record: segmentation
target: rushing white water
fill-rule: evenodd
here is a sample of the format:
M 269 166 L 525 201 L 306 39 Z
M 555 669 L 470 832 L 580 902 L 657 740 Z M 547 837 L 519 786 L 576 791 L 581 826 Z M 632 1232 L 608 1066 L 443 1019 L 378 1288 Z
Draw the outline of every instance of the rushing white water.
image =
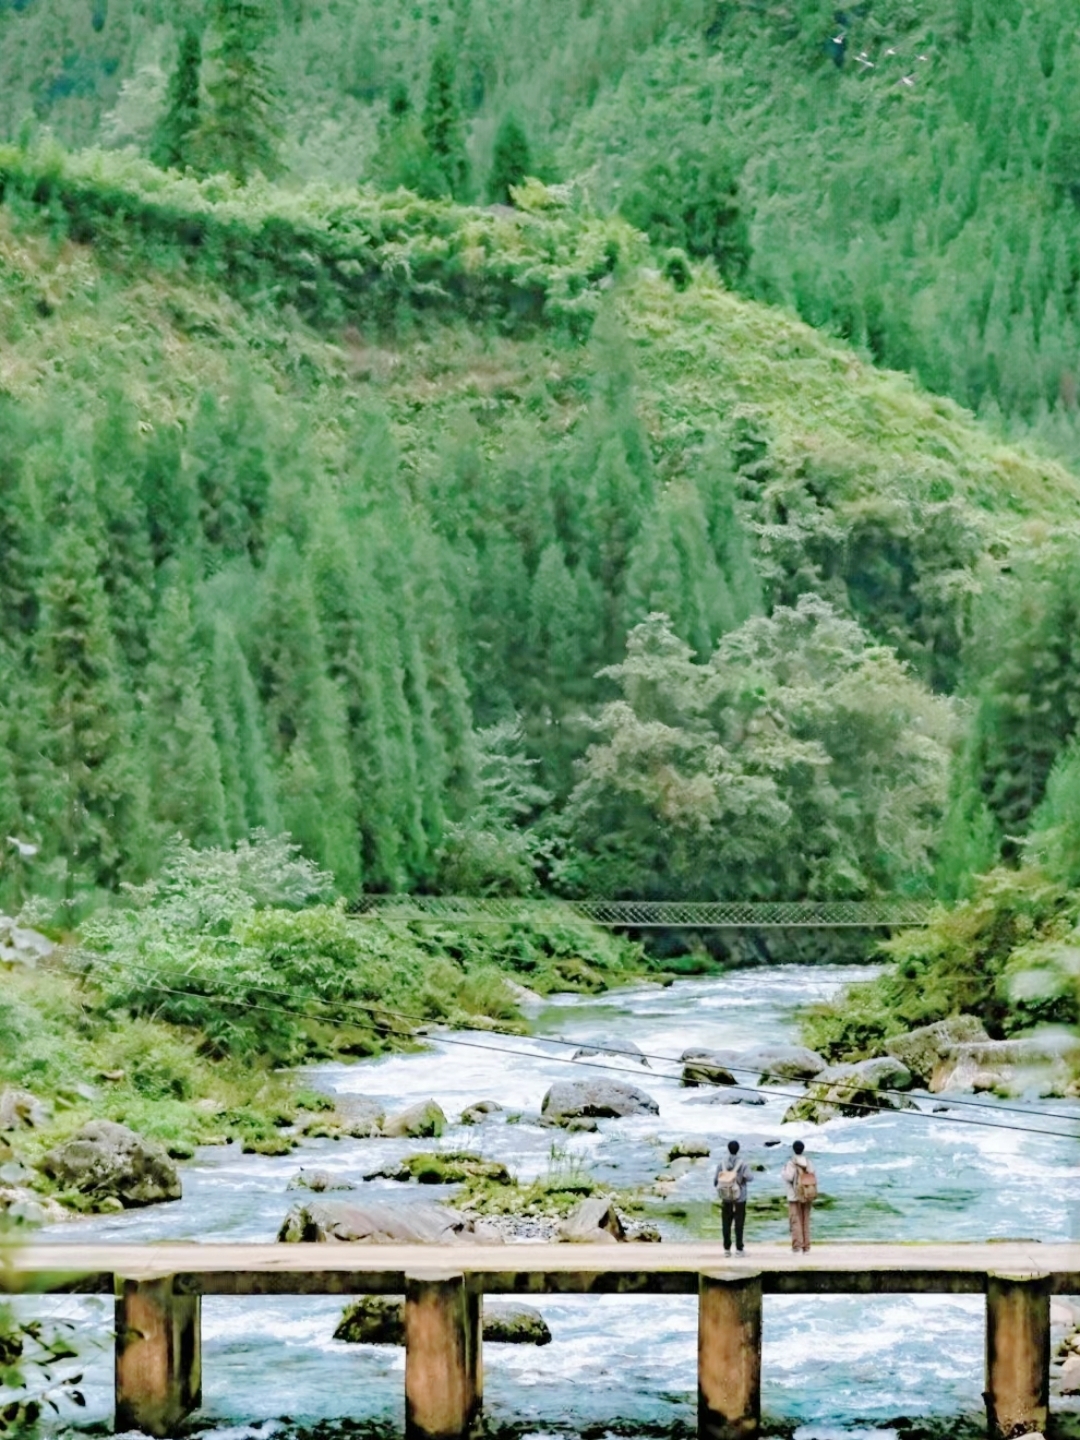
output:
M 185 1170 L 182 1202 L 52 1229 L 53 1238 L 272 1240 L 292 1198 L 285 1186 L 300 1164 L 323 1167 L 401 1204 L 442 1194 L 431 1188 L 361 1181 L 365 1171 L 416 1148 L 469 1148 L 506 1161 L 522 1180 L 577 1161 L 618 1186 L 651 1183 L 674 1140 L 704 1137 L 714 1148 L 737 1136 L 750 1162 L 766 1166 L 755 1175 L 754 1194 L 778 1198 L 783 1146 L 801 1135 L 813 1153 L 827 1203 L 814 1211 L 814 1239 L 1073 1239 L 1078 1232 L 1080 1149 L 1076 1141 L 1032 1133 L 1025 1125 L 1077 1133 L 1077 1125 L 1042 1118 L 1044 1110 L 1080 1117 L 1075 1102 L 1032 1102 L 1027 1115 L 957 1106 L 941 1115 L 924 1099 L 920 1113 L 900 1112 L 818 1126 L 781 1124 L 796 1085 L 773 1086 L 764 1106 L 717 1106 L 710 1092 L 679 1089 L 677 1063 L 610 1061 L 659 1102 L 660 1116 L 601 1121 L 599 1133 L 562 1135 L 534 1124 L 545 1089 L 553 1080 L 611 1073 L 570 1062 L 568 1047 L 477 1033 L 436 1038 L 427 1053 L 313 1070 L 312 1081 L 332 1093 L 372 1095 L 394 1108 L 432 1096 L 452 1119 L 471 1101 L 493 1098 L 522 1119 L 448 1129 L 441 1142 L 317 1141 L 282 1159 L 240 1155 L 237 1147 L 204 1150 Z M 982 1305 L 976 1298 L 932 1297 L 766 1299 L 763 1398 L 767 1413 L 798 1424 L 798 1440 L 889 1440 L 891 1417 L 975 1413 L 982 1388 Z M 522 1422 L 531 1434 L 601 1432 L 611 1423 L 651 1432 L 693 1425 L 696 1304 L 690 1297 L 547 1297 L 540 1303 L 555 1338 L 546 1348 L 490 1346 L 485 1351 L 485 1412 L 491 1422 Z M 198 1425 L 216 1440 L 280 1434 L 344 1417 L 401 1426 L 403 1354 L 394 1348 L 344 1345 L 331 1339 L 341 1302 L 277 1298 L 204 1301 L 204 1405 Z M 688 1045 L 741 1048 L 794 1039 L 796 1011 L 867 973 L 839 967 L 777 967 L 618 992 L 595 999 L 562 996 L 534 1015 L 534 1033 L 584 1041 L 631 1041 L 649 1056 L 676 1058 Z M 86 1341 L 99 1340 L 87 1368 L 88 1419 L 107 1417 L 111 1403 L 109 1312 L 103 1301 L 49 1299 L 37 1310 L 75 1316 Z M 657 1219 L 666 1239 L 718 1234 L 706 1160 L 680 1178 Z M 747 1245 L 783 1237 L 780 1210 L 750 1220 Z M 976 1121 L 1003 1121 L 1013 1129 L 975 1125 Z

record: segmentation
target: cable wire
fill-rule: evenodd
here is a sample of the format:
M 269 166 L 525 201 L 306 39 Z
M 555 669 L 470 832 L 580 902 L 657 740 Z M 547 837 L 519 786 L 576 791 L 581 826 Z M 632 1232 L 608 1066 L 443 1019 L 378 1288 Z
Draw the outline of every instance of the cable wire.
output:
M 839 1101 L 842 1105 L 871 1114 L 878 1113 L 921 1118 L 932 1121 L 1050 1136 L 1054 1138 L 1074 1140 L 1078 1137 L 1063 1131 L 962 1117 L 953 1117 L 916 1108 L 897 1109 L 890 1105 L 878 1105 L 867 1102 Z M 213 997 L 197 992 L 164 985 L 144 976 L 147 987 L 158 992 L 204 1000 L 214 1000 L 219 1004 L 247 1010 L 289 1015 L 322 1023 L 333 1023 L 333 1018 L 282 1005 L 270 1006 L 224 997 Z M 589 1061 L 573 1061 L 551 1056 L 537 1056 L 503 1046 L 481 1044 L 455 1035 L 441 1034 L 439 1038 L 443 1044 L 507 1055 L 517 1059 L 542 1058 L 557 1064 L 572 1065 L 575 1069 L 592 1068 L 626 1077 L 626 1068 Z M 743 1086 L 739 1088 L 768 1096 L 798 1100 L 805 1098 L 801 1093 L 756 1086 Z M 357 1002 L 355 1007 L 365 1011 L 380 1010 L 390 1015 L 396 1012 Z M 657 1079 L 676 1080 L 676 1075 L 657 1075 Z M 1074 1118 L 1056 1112 L 1057 1117 L 1075 1122 Z M 268 987 L 251 987 L 277 994 Z M 681 1063 L 672 1059 L 664 1063 Z M 348 1005 L 352 1002 L 333 1002 Z
M 984 1101 L 955 1097 L 948 1100 L 949 1108 L 966 1108 L 1060 1120 L 1072 1123 L 1080 1122 L 1080 1116 L 1033 1106 L 1013 1106 L 999 1101 Z M 318 1002 L 369 1015 L 382 1014 L 415 1027 L 426 1026 L 436 1022 L 374 1002 L 342 1000 Z M 626 1057 L 632 1060 L 651 1060 L 660 1064 L 680 1066 L 692 1062 L 679 1057 L 652 1054 L 638 1050 L 621 1050 L 615 1046 L 591 1046 L 600 1054 Z M 522 1036 L 516 1031 L 492 1030 L 484 1032 L 509 1038 L 531 1039 L 541 1043 L 579 1049 L 587 1047 L 590 1042 L 551 1036 Z M 717 1065 L 735 1075 L 763 1076 L 762 1067 L 748 1067 L 719 1061 Z M 291 999 L 289 991 L 252 983 L 250 989 L 266 994 Z M 897 1087 L 878 1086 L 877 1093 L 903 1097 L 910 1093 Z M 830 1081 L 831 1086 L 854 1093 L 867 1087 L 854 1083 L 845 1086 L 842 1081 Z M 592 1067 L 625 1074 L 625 1069 L 595 1063 Z M 198 992 L 179 991 L 195 998 L 213 999 Z M 155 977 L 146 972 L 138 972 L 152 987 Z M 761 1093 L 784 1094 L 774 1088 Z M 658 1078 L 673 1079 L 681 1077 L 663 1075 Z M 585 1061 L 574 1061 L 575 1066 L 590 1063 Z M 758 1087 L 739 1085 L 745 1089 Z M 308 1015 L 310 1019 L 325 1018 Z M 814 1084 L 813 1077 L 807 1083 Z

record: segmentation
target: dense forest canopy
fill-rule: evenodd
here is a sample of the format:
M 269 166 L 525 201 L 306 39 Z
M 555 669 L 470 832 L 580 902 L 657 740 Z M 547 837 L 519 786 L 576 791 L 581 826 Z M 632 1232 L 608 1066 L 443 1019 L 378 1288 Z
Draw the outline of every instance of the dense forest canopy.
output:
M 696 0 L 420 5 L 231 0 L 184 6 L 23 2 L 0 7 L 0 333 L 0 694 L 0 833 L 14 837 L 0 876 L 6 902 L 32 887 L 74 904 L 154 873 L 177 833 L 202 848 L 288 831 L 348 897 L 362 888 L 757 898 L 966 893 L 986 868 L 1035 860 L 1075 883 L 1077 553 L 1080 485 L 1073 474 L 1077 197 L 1071 174 L 1076 44 L 1048 6 L 862 4 L 848 14 L 796 2 L 779 11 Z
M 193 123 L 188 158 L 219 166 L 231 144 L 213 105 L 222 29 L 233 15 L 233 92 L 260 106 L 268 84 L 277 97 L 276 164 L 295 181 L 402 183 L 481 200 L 509 162 L 549 181 L 575 181 L 601 208 L 619 208 L 660 243 L 715 257 L 726 277 L 750 295 L 791 306 L 809 321 L 850 339 L 882 365 L 908 370 L 1015 434 L 1033 432 L 1070 459 L 1080 454 L 1076 423 L 1080 165 L 1080 39 L 1050 0 L 939 0 L 917 7 L 904 0 L 865 0 L 848 8 L 801 0 L 778 6 L 722 0 L 554 0 L 540 8 L 513 0 L 330 0 L 302 6 L 290 0 L 193 0 L 165 6 L 152 0 L 17 0 L 0 8 L 0 133 L 46 123 L 65 144 L 103 143 L 162 153 L 161 121 L 171 99 Z M 202 115 L 183 82 L 192 29 L 206 32 Z M 259 36 L 264 73 L 240 63 Z

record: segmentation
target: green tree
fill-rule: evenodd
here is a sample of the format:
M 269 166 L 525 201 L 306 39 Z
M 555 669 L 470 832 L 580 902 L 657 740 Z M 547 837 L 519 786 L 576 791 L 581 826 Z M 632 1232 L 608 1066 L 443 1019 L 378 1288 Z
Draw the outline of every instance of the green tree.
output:
M 130 707 L 122 685 L 105 593 L 98 571 L 98 558 L 80 523 L 69 523 L 56 539 L 44 579 L 42 624 L 39 636 L 39 663 L 44 695 L 42 749 L 47 764 L 43 793 L 35 797 L 35 813 L 53 816 L 49 850 L 62 861 L 66 898 L 71 899 L 82 886 L 115 888 L 123 876 L 128 855 L 137 854 L 143 835 L 144 798 L 134 764 Z
M 663 615 L 652 615 L 628 636 L 626 660 L 602 672 L 618 684 L 623 697 L 604 707 L 597 725 L 601 738 L 587 753 L 565 814 L 575 847 L 561 873 L 564 882 L 596 893 L 775 897 L 864 895 L 927 886 L 936 831 L 944 805 L 953 722 L 950 703 L 931 697 L 887 648 L 872 644 L 858 626 L 816 596 L 802 596 L 798 606 L 751 619 L 722 639 L 706 663 L 698 664 Z
M 187 591 L 175 584 L 164 592 L 151 636 L 151 656 L 146 670 L 143 730 L 152 817 L 165 835 L 180 833 L 200 849 L 223 844 L 226 838 L 226 809 L 220 759 L 211 718 L 202 696 L 203 678 Z
M 1061 752 L 1050 771 L 1043 800 L 1032 816 L 1030 832 L 1024 844 L 1024 859 L 1030 864 L 1035 864 L 1053 880 L 1070 889 L 1080 886 L 1080 746 L 1075 739 Z
M 428 184 L 434 193 L 447 195 L 459 200 L 466 198 L 469 186 L 469 166 L 465 146 L 454 54 L 450 45 L 444 42 L 436 48 L 432 61 L 422 120 L 422 132 L 427 145 L 431 161 Z
M 195 148 L 200 168 L 207 172 L 226 171 L 244 184 L 257 173 L 273 178 L 280 170 L 277 84 L 265 53 L 270 29 L 265 0 L 212 0 L 211 23 L 215 39 L 210 55 L 210 73 L 206 88 L 209 106 L 196 135 Z
M 528 139 L 523 128 L 513 114 L 508 114 L 501 122 L 494 141 L 491 170 L 488 179 L 487 191 L 489 202 L 509 205 L 513 203 L 511 188 L 520 184 L 530 172 L 531 154 Z
M 220 761 L 225 801 L 226 827 L 231 839 L 240 840 L 256 829 L 275 834 L 282 826 L 259 700 L 246 659 L 230 622 L 220 614 L 214 621 L 208 684 L 209 702 Z
M 630 184 L 619 208 L 630 222 L 647 233 L 656 244 L 665 247 L 678 247 L 693 256 L 713 258 L 723 278 L 733 285 L 744 280 L 751 258 L 747 221 L 741 203 L 736 171 L 722 150 L 711 144 L 708 149 L 689 149 L 648 162 Z
M 353 773 L 349 760 L 344 707 L 340 691 L 328 672 L 325 648 L 308 571 L 293 542 L 281 536 L 269 551 L 254 637 L 261 694 L 269 727 L 271 751 L 278 759 L 278 784 L 283 822 L 308 855 L 334 874 L 339 886 L 346 894 L 356 894 L 362 877 L 361 851 Z
M 200 122 L 200 85 L 202 61 L 202 37 L 199 30 L 192 26 L 184 29 L 180 37 L 175 65 L 167 88 L 165 109 L 155 127 L 151 142 L 150 159 L 161 168 L 183 169 L 194 160 L 193 141 Z

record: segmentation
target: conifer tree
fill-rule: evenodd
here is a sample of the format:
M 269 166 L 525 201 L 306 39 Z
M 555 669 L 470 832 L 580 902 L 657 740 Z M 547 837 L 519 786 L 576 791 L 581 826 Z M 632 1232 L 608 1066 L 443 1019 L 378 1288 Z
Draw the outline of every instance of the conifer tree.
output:
M 1032 817 L 1031 830 L 1024 847 L 1025 860 L 1040 866 L 1050 878 L 1069 888 L 1075 888 L 1080 882 L 1080 745 L 1075 737 L 1068 747 L 1061 752 L 1049 775 L 1044 798 Z
M 278 152 L 280 133 L 277 118 L 278 101 L 274 77 L 264 53 L 269 27 L 265 0 L 213 0 L 211 15 L 215 43 L 210 55 L 211 71 L 206 90 L 210 106 L 197 132 L 195 150 L 202 171 L 226 171 L 244 184 L 258 172 L 270 178 L 280 171 Z
M 151 654 L 145 677 L 144 741 L 152 816 L 166 837 L 178 832 L 198 848 L 208 848 L 226 843 L 225 800 L 220 761 L 211 720 L 202 697 L 202 672 L 196 658 L 195 634 L 187 592 L 174 584 L 163 595 L 151 637 Z
M 423 115 L 422 128 L 430 156 L 431 182 L 437 191 L 459 200 L 467 198 L 469 179 L 469 167 L 465 147 L 459 101 L 456 68 L 453 51 L 447 43 L 442 43 L 436 49 L 433 57 Z
M 501 123 L 495 137 L 491 170 L 488 181 L 488 199 L 493 203 L 512 205 L 511 187 L 520 185 L 530 172 L 531 158 L 530 148 L 526 134 L 514 115 L 508 114 Z
M 226 826 L 230 840 L 240 840 L 255 828 L 275 833 L 282 827 L 258 697 L 248 665 L 233 628 L 225 617 L 217 616 L 214 623 L 208 687 L 209 702 L 220 761 L 225 803 Z
M 283 822 L 308 855 L 333 873 L 346 894 L 358 891 L 362 872 L 354 781 L 348 753 L 344 707 L 340 691 L 328 673 L 324 644 L 307 569 L 292 541 L 282 536 L 271 548 L 263 578 L 262 599 L 255 636 L 259 668 L 259 682 L 269 726 L 271 750 L 279 759 L 279 784 Z
M 158 167 L 183 169 L 194 160 L 193 140 L 200 122 L 200 84 L 202 60 L 202 39 L 200 31 L 193 26 L 189 26 L 181 33 L 175 66 L 166 91 L 165 109 L 158 121 L 151 142 L 150 158 Z
M 81 886 L 115 887 L 124 874 L 126 852 L 135 854 L 141 841 L 145 799 L 133 773 L 131 718 L 120 675 L 106 597 L 98 571 L 97 556 L 79 524 L 68 524 L 55 541 L 44 581 L 39 661 L 44 690 L 42 748 L 48 767 L 43 777 L 43 793 L 36 797 L 35 813 L 55 816 L 51 850 L 66 864 L 66 894 L 70 900 Z

